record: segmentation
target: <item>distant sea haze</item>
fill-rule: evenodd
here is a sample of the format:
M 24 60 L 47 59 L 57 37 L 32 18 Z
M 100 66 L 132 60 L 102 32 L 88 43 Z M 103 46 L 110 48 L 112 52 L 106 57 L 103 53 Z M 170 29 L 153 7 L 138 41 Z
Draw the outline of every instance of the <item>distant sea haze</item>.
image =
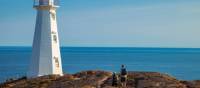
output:
M 119 48 L 115 47 L 62 47 L 61 50 L 63 69 L 65 73 L 73 73 L 85 70 L 104 70 L 116 72 L 119 72 L 121 64 L 125 64 L 128 70 L 133 71 L 152 71 L 170 74 L 171 75 L 179 79 L 186 80 L 191 80 L 200 79 L 200 49 L 198 48 L 139 48 L 123 47 Z M 28 68 L 29 61 L 31 57 L 31 47 L 0 47 L 0 82 L 4 81 L 9 78 L 15 78 L 20 77 L 26 75 Z

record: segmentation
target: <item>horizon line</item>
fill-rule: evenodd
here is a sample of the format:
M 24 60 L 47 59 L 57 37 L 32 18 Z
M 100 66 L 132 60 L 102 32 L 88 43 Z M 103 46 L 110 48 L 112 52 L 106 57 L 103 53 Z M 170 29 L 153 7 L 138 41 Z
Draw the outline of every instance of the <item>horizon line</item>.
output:
M 169 48 L 178 49 L 200 49 L 200 47 L 143 47 L 139 46 L 141 47 L 137 46 L 60 46 L 60 48 L 66 47 L 75 48 L 162 48 L 171 49 Z M 33 47 L 31 46 L 6 46 L 2 45 L 4 46 L 0 45 L 0 47 Z

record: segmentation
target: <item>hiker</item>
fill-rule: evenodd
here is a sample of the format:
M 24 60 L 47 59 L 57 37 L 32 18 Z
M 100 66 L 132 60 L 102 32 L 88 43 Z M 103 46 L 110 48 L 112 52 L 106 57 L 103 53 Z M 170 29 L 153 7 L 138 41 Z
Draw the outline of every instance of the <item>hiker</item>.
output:
M 122 88 L 126 88 L 127 75 L 127 73 L 126 69 L 124 65 L 122 65 L 121 68 L 120 79 Z
M 118 85 L 118 78 L 115 72 L 113 72 L 112 79 L 112 86 L 117 87 Z

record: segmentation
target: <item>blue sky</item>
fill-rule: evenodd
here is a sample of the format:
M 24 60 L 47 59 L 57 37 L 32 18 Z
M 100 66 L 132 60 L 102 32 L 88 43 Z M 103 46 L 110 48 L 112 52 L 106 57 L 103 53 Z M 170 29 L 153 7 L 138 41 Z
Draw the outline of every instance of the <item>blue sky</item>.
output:
M 200 47 L 200 0 L 61 0 L 61 6 L 58 10 L 58 24 L 60 40 L 62 46 L 99 46 L 104 47 L 108 46 L 117 47 L 163 47 Z M 36 11 L 32 7 L 32 0 L 12 0 L 12 2 L 9 0 L 0 0 L 1 5 L 0 6 L 0 31 L 0 46 L 31 46 L 32 44 L 34 29 L 36 15 Z

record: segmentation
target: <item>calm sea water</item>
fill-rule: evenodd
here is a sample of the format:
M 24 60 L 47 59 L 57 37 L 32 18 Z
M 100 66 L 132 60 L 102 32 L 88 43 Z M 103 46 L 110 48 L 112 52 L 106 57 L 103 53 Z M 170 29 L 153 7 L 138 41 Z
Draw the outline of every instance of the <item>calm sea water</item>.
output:
M 73 73 L 78 72 L 84 70 L 102 70 L 113 71 L 118 72 L 121 64 L 125 64 L 126 65 L 128 70 L 137 71 L 153 71 L 165 73 L 169 74 L 179 79 L 187 80 L 191 80 L 200 79 L 200 49 L 188 48 L 108 48 L 98 47 L 100 48 L 94 47 L 62 47 L 61 50 L 62 57 L 63 69 L 65 73 Z M 22 76 L 27 74 L 26 73 L 28 68 L 28 64 L 31 56 L 31 47 L 0 47 L 0 80 L 1 82 L 9 78 L 17 78 Z

